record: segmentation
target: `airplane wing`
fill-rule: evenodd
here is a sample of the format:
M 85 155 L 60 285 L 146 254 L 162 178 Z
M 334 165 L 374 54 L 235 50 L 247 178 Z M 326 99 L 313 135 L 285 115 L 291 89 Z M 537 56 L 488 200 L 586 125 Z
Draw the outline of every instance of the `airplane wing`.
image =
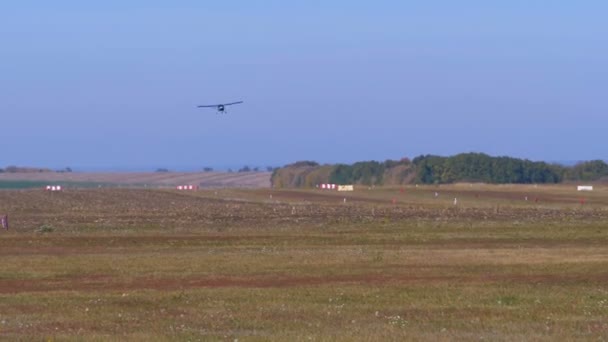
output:
M 239 104 L 243 103 L 243 101 L 238 101 L 236 102 L 228 103 L 224 104 L 225 106 Z

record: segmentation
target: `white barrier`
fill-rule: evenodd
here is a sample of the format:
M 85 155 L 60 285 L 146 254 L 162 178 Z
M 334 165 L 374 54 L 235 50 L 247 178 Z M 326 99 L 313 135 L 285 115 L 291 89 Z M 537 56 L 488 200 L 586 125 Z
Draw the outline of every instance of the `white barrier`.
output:
M 193 190 L 197 190 L 198 188 L 198 186 L 194 185 L 180 185 L 175 188 L 178 190 L 188 190 L 192 191 Z
M 593 186 L 578 186 L 577 189 L 579 191 L 593 191 Z
M 339 185 L 338 187 L 338 191 L 343 192 L 350 192 L 354 191 L 354 185 Z
M 339 187 L 335 184 L 320 184 L 319 187 L 320 188 L 324 190 L 335 190 Z

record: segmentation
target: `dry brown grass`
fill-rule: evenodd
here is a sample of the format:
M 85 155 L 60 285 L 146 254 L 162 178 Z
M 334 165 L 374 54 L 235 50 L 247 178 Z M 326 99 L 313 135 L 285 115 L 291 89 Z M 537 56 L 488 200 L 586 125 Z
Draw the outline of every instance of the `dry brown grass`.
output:
M 100 189 L 46 193 L 42 191 L 0 191 L 0 211 L 10 214 L 12 230 L 0 233 L 0 339 L 29 340 L 284 340 L 601 340 L 608 337 L 608 214 L 604 189 L 590 195 L 585 205 L 569 200 L 577 195 L 567 188 L 483 187 L 458 186 L 440 187 L 442 195 L 436 200 L 433 187 L 362 190 L 348 195 L 315 191 L 225 190 L 186 193 L 177 191 Z M 543 196 L 542 203 L 515 199 L 530 189 Z M 455 207 L 446 194 L 462 199 Z

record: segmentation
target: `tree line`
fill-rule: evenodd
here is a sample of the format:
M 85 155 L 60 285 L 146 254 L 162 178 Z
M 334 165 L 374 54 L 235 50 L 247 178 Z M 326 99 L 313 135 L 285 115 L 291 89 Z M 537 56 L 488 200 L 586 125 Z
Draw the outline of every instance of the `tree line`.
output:
M 565 181 L 596 181 L 608 176 L 608 164 L 600 160 L 583 162 L 571 167 L 543 162 L 536 162 L 528 160 L 509 157 L 494 157 L 481 153 L 464 153 L 449 157 L 445 157 L 430 155 L 416 157 L 413 161 L 416 168 L 416 182 L 427 184 L 441 184 L 465 181 L 472 182 L 480 182 L 500 184 L 527 184 L 536 183 L 540 184 L 553 183 L 559 183 Z
M 397 185 L 410 183 L 431 184 L 446 184 L 458 182 L 479 182 L 499 184 L 549 184 L 567 181 L 596 181 L 608 178 L 608 164 L 600 160 L 588 161 L 569 166 L 509 157 L 494 157 L 481 153 L 465 153 L 447 157 L 432 155 L 421 155 L 411 161 L 406 158 L 398 161 L 388 160 L 384 162 L 372 161 L 357 162 L 353 164 L 321 165 L 313 161 L 301 161 L 274 170 L 271 181 L 274 187 L 313 187 L 322 183 L 374 185 Z
M 353 164 L 321 165 L 313 161 L 300 161 L 274 170 L 271 180 L 274 187 L 313 187 L 322 183 L 347 184 L 359 184 L 368 186 L 399 183 L 403 183 L 406 178 L 412 174 L 412 163 L 407 158 L 399 161 L 389 160 L 384 162 L 372 161 L 357 162 Z

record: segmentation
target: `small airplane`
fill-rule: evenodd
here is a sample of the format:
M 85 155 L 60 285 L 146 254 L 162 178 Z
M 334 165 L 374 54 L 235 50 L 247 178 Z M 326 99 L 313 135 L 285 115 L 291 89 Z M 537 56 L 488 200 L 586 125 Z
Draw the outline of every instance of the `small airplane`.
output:
M 225 108 L 227 106 L 229 106 L 243 103 L 243 101 L 239 101 L 235 102 L 222 104 L 210 105 L 199 105 L 198 108 L 216 108 L 219 114 L 220 113 L 226 113 Z

